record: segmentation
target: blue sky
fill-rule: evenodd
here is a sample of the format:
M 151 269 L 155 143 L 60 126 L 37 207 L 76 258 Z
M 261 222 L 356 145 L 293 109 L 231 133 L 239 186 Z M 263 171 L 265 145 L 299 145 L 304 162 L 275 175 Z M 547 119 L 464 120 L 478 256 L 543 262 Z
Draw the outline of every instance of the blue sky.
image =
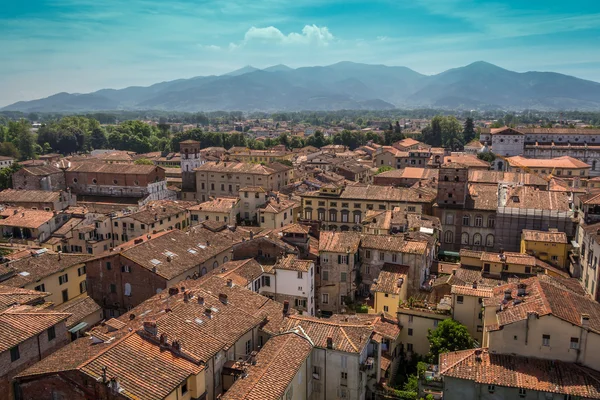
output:
M 518 71 L 554 71 L 600 81 L 600 1 L 594 0 L 528 0 L 495 1 L 473 0 L 369 0 L 365 1 L 343 0 L 37 0 L 21 1 L 0 0 L 0 107 L 16 101 L 44 97 L 59 92 L 88 92 L 104 88 L 118 88 L 202 75 L 220 74 L 248 65 L 263 67 L 282 63 L 292 67 L 329 64 L 345 61 L 407 66 L 421 73 L 432 74 L 480 60 Z

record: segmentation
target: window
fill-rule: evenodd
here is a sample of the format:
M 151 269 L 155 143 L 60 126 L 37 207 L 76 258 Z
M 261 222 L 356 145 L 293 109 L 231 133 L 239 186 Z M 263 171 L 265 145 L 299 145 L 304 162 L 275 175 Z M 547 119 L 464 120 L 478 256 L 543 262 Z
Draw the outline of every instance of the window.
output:
M 487 223 L 487 227 L 490 228 L 494 228 L 495 226 L 495 219 L 492 217 L 488 217 Z
M 367 258 L 367 259 L 371 258 L 371 254 L 370 250 L 366 250 L 365 254 L 365 258 Z
M 61 285 L 68 282 L 68 274 L 64 274 L 64 275 L 59 276 L 59 285 Z
M 413 344 L 411 343 L 407 343 L 407 352 L 411 352 L 412 354 L 413 350 Z
M 106 268 L 107 270 L 111 270 L 112 268 L 112 267 L 110 262 L 106 262 Z
M 328 281 L 329 279 L 329 271 L 325 270 L 323 270 L 322 273 L 322 280 L 324 281 Z
M 17 361 L 20 357 L 19 348 L 20 347 L 16 346 L 10 349 L 11 361 L 12 362 Z
M 550 346 L 550 335 L 543 335 L 542 341 L 542 345 L 545 346 Z
M 446 231 L 444 235 L 445 244 L 446 243 L 452 243 L 454 242 L 453 233 L 452 231 Z
M 576 337 L 572 337 L 570 340 L 570 349 L 575 349 L 575 350 L 579 349 L 579 339 Z
M 322 303 L 324 304 L 328 304 L 329 300 L 329 294 L 325 293 L 323 294 L 322 295 Z
M 55 339 L 56 338 L 56 334 L 55 327 L 53 326 L 47 329 L 48 342 L 49 341 L 51 341 Z
M 44 285 L 43 283 L 39 285 L 34 288 L 37 291 L 45 292 L 45 283 Z
M 477 233 L 476 232 L 473 236 L 473 245 L 478 246 L 482 245 L 481 244 L 482 238 L 481 234 Z
M 388 312 L 389 311 L 389 307 L 387 305 L 383 307 L 385 312 Z
M 245 345 L 245 349 L 246 353 L 244 354 L 249 355 L 251 353 L 252 349 L 251 340 L 248 340 Z
M 69 299 L 68 293 L 68 289 L 66 289 L 62 291 L 62 300 L 63 302 L 67 302 Z
M 551 256 L 551 260 L 555 262 L 559 261 L 558 260 L 558 256 L 553 256 L 555 255 Z
M 464 300 L 464 296 L 457 296 L 457 303 L 459 304 L 463 304 Z
M 382 261 L 385 259 L 385 253 L 381 251 L 379 253 L 379 260 Z
M 341 375 L 341 379 L 343 380 L 347 380 L 347 374 L 348 376 L 347 372 L 343 372 L 342 370 Z
M 297 277 L 298 279 L 302 279 L 303 277 L 303 273 L 302 271 L 298 271 L 297 273 Z
M 488 234 L 486 238 L 486 247 L 493 247 L 494 245 L 494 235 L 490 234 Z
M 186 394 L 188 392 L 187 381 L 181 386 L 181 391 L 182 395 Z
M 341 272 L 340 275 L 340 282 L 347 282 L 347 273 L 345 272 Z
M 469 234 L 467 232 L 463 232 L 461 235 L 461 244 L 464 245 L 468 245 L 469 243 Z
M 413 330 L 414 329 L 410 328 L 408 330 L 408 336 L 413 336 Z
M 392 262 L 395 262 L 393 263 L 397 262 L 397 255 L 398 254 L 394 253 L 392 255 Z
M 475 218 L 475 226 L 478 227 L 482 227 L 483 225 L 483 217 L 481 215 L 477 215 Z
M 434 328 L 437 328 L 439 324 L 439 320 L 434 320 L 433 324 Z
M 453 219 L 454 215 L 452 214 L 446 214 L 446 218 L 445 218 L 447 226 L 448 225 L 453 225 Z
M 110 284 L 110 293 L 116 293 L 116 285 L 114 284 Z
M 270 276 L 262 276 L 262 286 L 269 286 L 270 288 Z
M 348 368 L 347 363 L 348 365 L 348 356 L 342 355 L 341 358 L 341 369 L 343 370 L 347 370 Z
M 477 325 L 477 332 L 483 332 L 483 326 L 481 325 Z
M 129 283 L 125 283 L 124 286 L 124 295 L 127 296 L 131 296 L 131 284 Z
M 527 266 L 525 268 L 525 272 L 526 274 L 530 274 L 531 272 L 531 267 Z
M 488 392 L 490 393 L 494 393 L 495 389 L 495 385 L 488 385 Z
M 124 265 L 121 267 L 122 271 L 122 272 L 127 273 L 131 273 L 131 269 L 129 265 Z
M 414 316 L 413 315 L 409 315 L 408 318 L 409 325 L 410 324 L 412 324 L 414 320 Z
M 79 286 L 80 290 L 80 294 L 85 293 L 87 290 L 87 284 L 85 280 L 84 280 L 80 282 Z
M 468 215 L 464 215 L 462 219 L 463 219 L 463 226 L 469 226 L 470 222 L 470 216 Z
M 519 397 L 524 398 L 526 397 L 526 389 L 520 388 L 519 391 Z

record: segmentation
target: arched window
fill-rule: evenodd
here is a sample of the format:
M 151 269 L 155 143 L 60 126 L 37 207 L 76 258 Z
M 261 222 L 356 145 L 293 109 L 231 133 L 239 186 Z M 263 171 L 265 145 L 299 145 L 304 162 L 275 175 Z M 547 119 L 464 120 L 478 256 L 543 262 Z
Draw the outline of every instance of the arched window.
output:
M 444 236 L 445 243 L 453 243 L 454 241 L 453 235 L 454 235 L 452 231 L 446 231 L 444 235 Z
M 493 247 L 494 245 L 494 235 L 490 234 L 488 234 L 486 238 L 486 247 Z
M 202 267 L 201 272 L 201 276 L 203 276 L 207 274 L 207 270 L 206 267 Z
M 469 243 L 469 234 L 467 232 L 463 232 L 461 236 L 461 244 L 464 245 L 468 245 Z
M 463 215 L 463 226 L 469 226 L 470 224 L 470 216 L 468 215 Z
M 318 209 L 318 220 L 323 221 L 325 221 L 325 210 L 323 209 Z
M 490 228 L 494 228 L 495 226 L 495 218 L 491 216 L 489 216 L 487 222 L 487 227 Z
M 130 283 L 125 283 L 124 286 L 124 295 L 127 296 L 131 296 L 131 287 Z
M 482 245 L 481 244 L 482 238 L 481 234 L 477 233 L 475 233 L 473 237 L 473 245 L 478 246 Z
M 330 209 L 329 212 L 329 221 L 332 222 L 337 222 L 337 210 L 333 209 Z
M 224 264 L 228 262 L 228 257 L 226 256 L 224 256 L 223 261 Z
M 312 209 L 308 208 L 306 209 L 305 210 L 305 219 L 310 220 L 312 220 Z
M 480 215 L 476 215 L 475 218 L 475 226 L 478 227 L 482 227 L 483 225 L 483 217 Z
M 218 267 L 218 261 L 214 261 L 213 265 L 213 269 L 219 268 Z

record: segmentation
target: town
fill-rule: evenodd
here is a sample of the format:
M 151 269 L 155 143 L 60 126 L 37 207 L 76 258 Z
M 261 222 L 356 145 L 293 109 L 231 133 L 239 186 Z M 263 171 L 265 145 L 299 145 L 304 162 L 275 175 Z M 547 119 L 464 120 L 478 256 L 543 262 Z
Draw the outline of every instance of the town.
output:
M 160 121 L 105 123 L 80 115 L 31 125 L 26 120 L 12 121 L 2 128 L 0 214 L 0 343 L 2 399 L 260 399 L 264 400 L 387 399 L 600 399 L 600 356 L 593 350 L 600 339 L 600 298 L 597 268 L 600 244 L 600 130 L 582 120 L 558 119 L 547 124 L 522 123 L 514 117 L 490 120 L 437 115 L 430 118 L 393 120 L 340 126 L 291 123 L 283 118 L 243 119 L 225 127 Z

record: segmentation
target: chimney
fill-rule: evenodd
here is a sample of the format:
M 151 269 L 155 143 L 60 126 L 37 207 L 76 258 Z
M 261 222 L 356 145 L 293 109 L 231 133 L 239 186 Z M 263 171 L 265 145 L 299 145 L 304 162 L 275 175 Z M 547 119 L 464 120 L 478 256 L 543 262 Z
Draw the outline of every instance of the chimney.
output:
M 504 291 L 504 299 L 508 301 L 511 300 L 512 296 L 512 291 L 508 289 Z
M 327 337 L 327 349 L 333 349 L 333 338 L 331 337 Z
M 188 291 L 184 291 L 186 292 L 183 292 L 183 301 L 186 303 L 190 302 L 189 301 L 189 295 Z
M 199 296 L 197 299 L 198 304 L 200 305 L 204 305 L 204 297 Z
M 402 287 L 404 280 L 403 278 L 399 278 L 397 281 L 397 287 L 400 287 L 398 288 Z
M 173 287 L 169 288 L 169 296 L 173 296 L 178 294 L 179 293 L 179 289 L 176 287 Z
M 584 329 L 589 329 L 589 325 L 590 315 L 588 314 L 581 314 L 581 324 Z
M 172 344 L 172 348 L 176 351 L 180 351 L 181 350 L 181 346 L 178 340 L 173 340 L 171 346 Z
M 153 336 L 156 336 L 158 332 L 157 330 L 157 326 L 156 321 L 145 321 L 143 324 L 144 331 Z
M 250 231 L 250 238 L 252 241 L 254 234 L 254 232 L 252 231 Z M 599 230 L 600 232 L 600 229 Z
M 107 382 L 107 368 L 108 367 L 104 366 L 102 368 L 102 382 L 105 383 Z
M 207 239 L 206 244 L 206 246 L 209 247 L 210 245 L 210 243 Z
M 212 318 L 212 309 L 210 308 L 205 308 L 205 316 L 210 319 Z
M 477 289 L 477 281 L 473 281 L 472 286 L 473 289 Z
M 457 270 L 458 269 L 454 268 L 452 270 L 452 275 L 456 275 Z
M 160 336 L 160 344 L 162 345 L 166 345 L 167 343 L 167 335 L 166 333 L 162 333 Z
M 287 300 L 284 301 L 283 310 L 283 314 L 287 316 L 288 314 L 289 316 L 289 301 Z
M 228 304 L 228 296 L 226 294 L 220 293 L 219 295 L 219 299 L 221 303 L 226 304 Z
M 227 279 L 227 286 L 229 287 L 233 287 L 233 283 L 232 279 Z
M 60 261 L 61 260 L 62 252 L 63 251 L 58 251 L 58 260 Z
M 527 285 L 524 283 L 519 283 L 518 286 L 518 291 L 517 295 L 521 297 L 526 295 L 526 291 Z
M 252 351 L 250 354 L 250 361 L 251 365 L 255 365 L 257 364 L 256 357 L 258 353 L 257 351 Z

